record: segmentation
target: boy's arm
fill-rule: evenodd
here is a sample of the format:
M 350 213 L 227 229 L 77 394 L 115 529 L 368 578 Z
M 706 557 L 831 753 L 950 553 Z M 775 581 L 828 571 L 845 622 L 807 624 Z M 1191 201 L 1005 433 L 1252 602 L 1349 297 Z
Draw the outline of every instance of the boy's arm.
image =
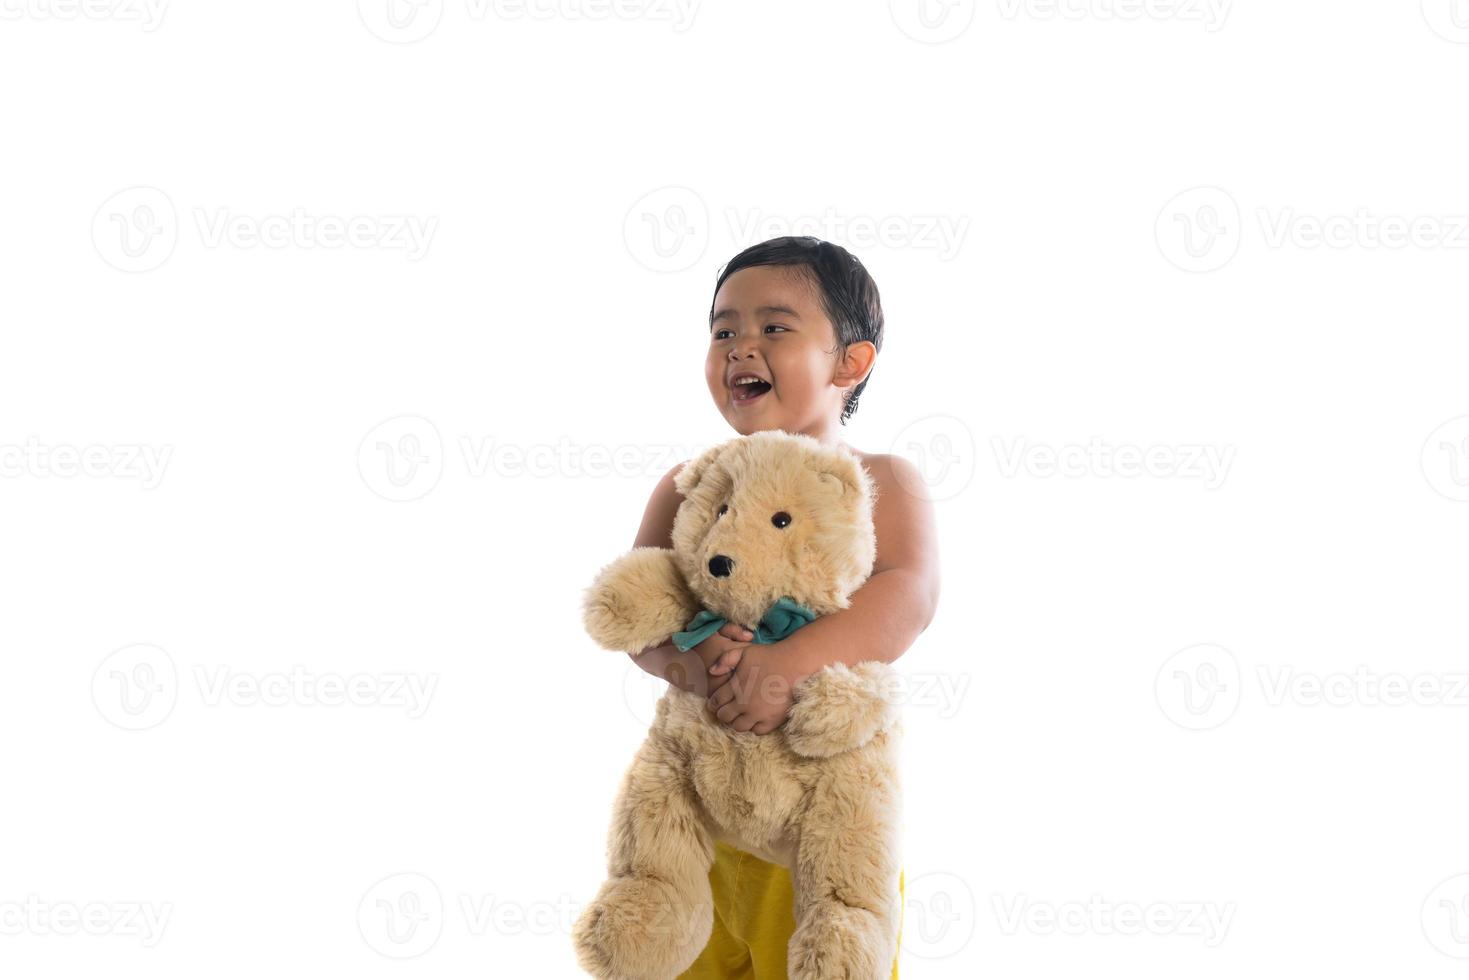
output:
M 870 459 L 867 464 L 880 492 L 873 512 L 878 549 L 873 574 L 850 598 L 849 608 L 821 616 L 773 645 L 745 647 L 710 668 L 717 686 L 706 700 L 718 719 L 735 730 L 766 734 L 783 724 L 794 701 L 794 687 L 807 677 L 832 663 L 856 664 L 866 661 L 894 662 L 933 620 L 939 594 L 939 562 L 932 504 L 923 493 L 924 483 L 918 470 L 904 458 L 888 456 Z M 763 677 L 778 676 L 782 683 L 767 686 Z
M 878 548 L 873 574 L 851 597 L 849 608 L 819 617 L 778 643 L 780 654 L 775 658 L 793 682 L 837 661 L 851 666 L 864 661 L 894 662 L 933 621 L 940 591 L 939 561 L 936 529 L 931 500 L 920 494 L 925 482 L 915 465 L 900 456 L 885 456 L 868 463 L 879 490 L 873 516 Z

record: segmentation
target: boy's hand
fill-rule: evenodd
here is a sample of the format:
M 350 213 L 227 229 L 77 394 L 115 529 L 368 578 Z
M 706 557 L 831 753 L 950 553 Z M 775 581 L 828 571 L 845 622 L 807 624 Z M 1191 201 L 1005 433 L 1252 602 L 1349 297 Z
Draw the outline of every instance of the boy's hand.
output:
M 737 624 L 726 623 L 716 632 L 692 648 L 704 664 L 706 672 L 713 673 L 713 667 L 722 660 L 731 656 L 738 662 L 738 651 L 753 641 L 754 634 Z M 715 679 L 711 677 L 711 685 Z
M 733 659 L 734 666 L 721 665 L 723 680 L 711 670 L 709 704 L 717 719 L 737 731 L 764 735 L 782 726 L 794 701 L 793 690 L 796 679 L 777 667 L 781 659 L 774 651 L 779 644 L 758 645 L 747 644 L 728 652 L 723 659 Z

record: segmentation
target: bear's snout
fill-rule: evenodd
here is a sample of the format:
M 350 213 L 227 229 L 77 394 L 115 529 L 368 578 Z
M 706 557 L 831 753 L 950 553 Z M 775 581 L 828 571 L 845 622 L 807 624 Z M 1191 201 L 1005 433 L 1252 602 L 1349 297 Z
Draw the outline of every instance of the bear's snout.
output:
M 735 562 L 729 556 L 722 555 L 717 555 L 710 559 L 708 566 L 710 574 L 716 577 L 728 577 L 731 573 Z

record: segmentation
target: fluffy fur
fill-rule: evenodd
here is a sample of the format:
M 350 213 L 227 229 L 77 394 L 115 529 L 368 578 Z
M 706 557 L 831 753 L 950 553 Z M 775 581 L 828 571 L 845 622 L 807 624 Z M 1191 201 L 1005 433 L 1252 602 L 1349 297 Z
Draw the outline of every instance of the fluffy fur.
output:
M 886 978 L 892 972 L 898 925 L 898 822 L 900 818 L 897 742 L 901 729 L 888 665 L 869 661 L 851 668 L 837 663 L 800 682 L 786 725 L 766 736 L 735 732 L 714 719 L 702 698 L 670 686 L 618 792 L 608 843 L 608 879 L 574 925 L 573 940 L 581 966 L 596 977 L 623 980 L 670 980 L 689 967 L 706 944 L 712 927 L 712 899 L 708 877 L 718 839 L 791 869 L 796 927 L 787 955 L 791 980 Z M 584 597 L 584 624 L 596 643 L 633 654 L 666 641 L 704 607 L 752 628 L 775 600 L 787 594 L 822 615 L 844 608 L 873 568 L 875 485 L 855 455 L 807 436 L 771 431 L 736 438 L 702 453 L 679 472 L 675 485 L 684 497 L 672 531 L 673 549 L 637 548 L 603 568 Z M 716 578 L 707 567 L 715 554 L 733 559 L 732 574 Z M 791 524 L 778 529 L 770 518 L 784 510 Z

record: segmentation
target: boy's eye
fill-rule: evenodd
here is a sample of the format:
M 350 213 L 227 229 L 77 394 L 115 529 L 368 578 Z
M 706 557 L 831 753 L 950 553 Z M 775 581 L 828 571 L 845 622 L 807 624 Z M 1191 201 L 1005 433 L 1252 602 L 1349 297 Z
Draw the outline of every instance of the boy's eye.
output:
M 786 528 L 792 521 L 791 515 L 786 512 L 782 511 L 775 513 L 772 517 L 772 524 L 777 528 Z
M 726 339 L 724 335 L 732 333 L 732 331 L 725 329 L 720 329 L 715 332 L 714 339 Z
M 767 325 L 766 330 L 776 330 L 787 331 L 788 328 L 780 325 L 770 324 L 772 325 Z

